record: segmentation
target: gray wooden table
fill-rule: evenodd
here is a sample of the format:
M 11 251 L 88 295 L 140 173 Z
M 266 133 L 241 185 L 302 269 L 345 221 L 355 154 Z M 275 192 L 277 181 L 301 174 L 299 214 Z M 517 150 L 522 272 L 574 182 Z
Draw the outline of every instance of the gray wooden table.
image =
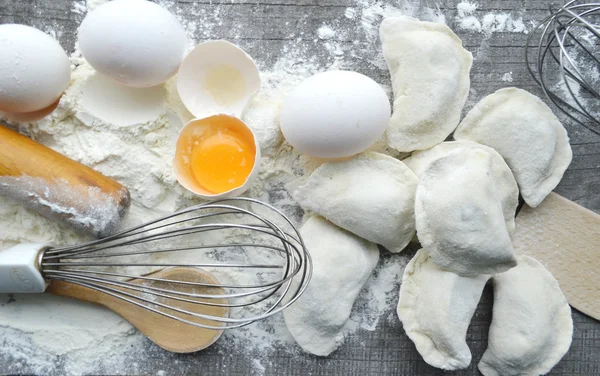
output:
M 270 67 L 280 55 L 282 46 L 304 32 L 303 47 L 316 56 L 330 57 L 321 43 L 314 43 L 318 28 L 327 20 L 344 29 L 344 33 L 335 35 L 338 43 L 346 43 L 365 39 L 358 22 L 343 18 L 345 9 L 356 5 L 356 0 L 174 0 L 170 9 L 185 17 L 192 6 L 209 10 L 219 6 L 222 24 L 214 24 L 210 35 L 196 35 L 197 40 L 222 38 L 233 39 L 259 61 L 262 67 Z M 292 356 L 288 351 L 276 350 L 263 365 L 266 375 L 440 375 L 444 373 L 427 365 L 421 358 L 397 321 L 382 319 L 376 332 L 360 331 L 329 358 L 319 358 L 306 355 Z M 455 27 L 457 0 L 440 0 L 436 2 L 420 1 L 423 5 L 440 10 L 476 59 L 471 74 L 472 88 L 466 111 L 485 95 L 505 86 L 514 85 L 543 96 L 528 74 L 523 63 L 523 46 L 527 36 L 521 33 L 495 33 L 490 35 L 474 32 L 464 32 Z M 145 348 L 137 352 L 121 372 L 153 374 L 160 369 L 169 374 L 250 375 L 252 368 L 252 356 L 225 355 L 218 344 L 201 353 L 183 356 L 167 353 L 148 342 Z M 600 212 L 600 137 L 565 120 L 574 153 L 573 161 L 556 191 L 590 209 Z M 61 44 L 68 50 L 73 52 L 77 28 L 82 16 L 72 11 L 73 0 L 0 0 L 0 23 L 20 23 L 34 26 L 43 30 L 54 29 Z M 551 375 L 600 375 L 600 323 L 574 310 L 575 328 L 571 350 L 552 371 Z M 476 364 L 487 346 L 487 336 L 492 307 L 492 290 L 487 286 L 468 332 L 468 342 L 473 354 L 471 367 L 455 375 L 478 375 Z M 540 0 L 481 0 L 477 13 L 501 10 L 522 15 L 525 20 L 541 20 L 547 13 L 548 2 Z M 383 83 L 389 83 L 388 72 L 373 65 L 364 56 L 354 59 L 346 58 L 348 68 L 364 73 Z M 0 352 L 0 374 L 16 372 L 11 359 Z M 502 76 L 512 71 L 513 84 L 503 81 Z M 397 4 L 400 2 L 388 0 L 383 2 Z M 103 373 L 100 365 L 95 373 Z M 28 372 L 21 365 L 19 372 Z

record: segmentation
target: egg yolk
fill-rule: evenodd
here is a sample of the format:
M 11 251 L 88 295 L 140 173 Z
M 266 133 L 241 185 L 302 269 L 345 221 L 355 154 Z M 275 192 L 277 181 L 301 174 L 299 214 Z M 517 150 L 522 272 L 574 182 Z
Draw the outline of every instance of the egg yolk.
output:
M 231 129 L 221 129 L 216 133 L 198 141 L 194 146 L 191 156 L 191 168 L 195 178 L 202 187 L 211 192 L 216 194 L 225 192 L 243 185 L 253 169 L 255 160 L 255 152 L 253 142 L 239 132 Z

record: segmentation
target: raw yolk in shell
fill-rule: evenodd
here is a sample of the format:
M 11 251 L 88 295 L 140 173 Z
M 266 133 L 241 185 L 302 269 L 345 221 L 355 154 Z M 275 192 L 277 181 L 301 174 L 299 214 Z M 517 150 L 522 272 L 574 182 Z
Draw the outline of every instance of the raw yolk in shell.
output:
M 207 190 L 216 194 L 225 192 L 243 185 L 251 173 L 255 163 L 255 146 L 253 140 L 249 139 L 248 135 L 231 128 L 219 129 L 215 134 L 196 140 L 191 156 L 191 168 L 195 178 L 200 185 Z

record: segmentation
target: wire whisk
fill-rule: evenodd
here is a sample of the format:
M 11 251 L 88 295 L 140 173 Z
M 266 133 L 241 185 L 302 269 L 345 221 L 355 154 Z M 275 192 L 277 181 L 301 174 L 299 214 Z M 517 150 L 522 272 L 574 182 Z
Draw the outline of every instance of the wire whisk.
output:
M 35 252 L 35 268 L 25 265 L 16 267 L 18 278 L 0 282 L 0 290 L 13 289 L 5 292 L 43 292 L 50 282 L 63 281 L 88 288 L 181 322 L 203 328 L 218 330 L 241 327 L 276 314 L 295 302 L 306 288 L 312 273 L 312 261 L 299 232 L 292 223 L 282 212 L 270 205 L 250 198 L 234 198 L 198 205 L 105 238 L 74 246 L 46 247 L 24 245 L 18 250 L 0 252 L 0 270 L 8 257 Z M 155 277 L 156 271 L 179 267 L 200 268 L 218 277 L 219 282 L 193 281 Z M 229 316 L 199 313 L 189 308 L 195 305 L 227 308 L 230 312 Z
M 538 24 L 529 35 L 525 50 L 525 60 L 530 74 L 541 87 L 548 98 L 567 116 L 596 134 L 600 134 L 600 108 L 598 100 L 600 99 L 600 58 L 598 54 L 598 43 L 600 39 L 600 3 L 573 0 L 556 10 L 550 5 L 550 15 Z M 531 42 L 538 38 L 537 42 Z

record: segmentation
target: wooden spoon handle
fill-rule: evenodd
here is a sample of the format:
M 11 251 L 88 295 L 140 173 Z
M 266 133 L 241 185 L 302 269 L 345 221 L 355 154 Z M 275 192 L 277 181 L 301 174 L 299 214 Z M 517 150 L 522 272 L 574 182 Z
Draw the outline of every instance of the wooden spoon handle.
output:
M 47 286 L 46 292 L 53 295 L 76 299 L 82 301 L 89 303 L 97 304 L 106 306 L 105 299 L 117 299 L 105 294 L 104 294 L 95 290 L 67 282 L 59 281 L 53 281 Z
M 65 156 L 18 133 L 0 125 L 0 193 L 15 199 L 31 209 L 49 218 L 61 220 L 82 231 L 91 233 L 97 236 L 105 236 L 115 231 L 130 205 L 130 196 L 127 189 L 113 180 Z
M 54 295 L 76 299 L 87 302 L 101 305 L 118 314 L 134 326 L 159 346 L 169 351 L 180 353 L 187 353 L 201 350 L 211 345 L 220 337 L 222 330 L 212 330 L 186 324 L 172 319 L 113 296 L 92 289 L 67 282 L 59 281 L 51 281 L 46 292 Z M 165 269 L 146 276 L 157 279 L 150 282 L 140 279 L 135 279 L 128 282 L 142 286 L 150 286 L 166 289 L 175 289 L 182 292 L 213 295 L 221 295 L 226 293 L 223 289 L 210 287 L 176 286 L 155 280 L 169 280 L 218 284 L 218 280 L 208 272 L 195 268 L 178 267 Z M 143 295 L 133 290 L 126 290 L 119 287 L 110 286 L 124 292 L 186 311 L 218 317 L 229 317 L 229 307 L 209 306 L 178 301 L 159 297 L 154 294 Z M 153 308 L 184 319 L 201 324 L 216 326 L 215 322 L 166 309 L 157 305 Z M 187 298 L 200 302 L 227 303 L 227 299 L 217 298 L 213 299 L 193 298 Z M 151 306 L 153 304 L 129 297 L 145 306 Z

